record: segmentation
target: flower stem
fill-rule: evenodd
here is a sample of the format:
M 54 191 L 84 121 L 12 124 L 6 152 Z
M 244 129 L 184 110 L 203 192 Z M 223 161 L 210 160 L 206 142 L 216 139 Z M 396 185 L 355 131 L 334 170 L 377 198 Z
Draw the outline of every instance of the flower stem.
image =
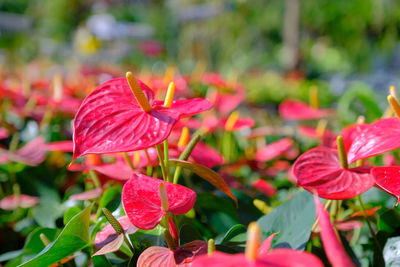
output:
M 135 169 L 133 164 L 127 152 L 123 152 L 123 155 L 125 160 L 132 170 L 133 170 Z
M 148 163 L 146 171 L 146 175 L 148 176 L 152 176 L 153 168 L 150 156 L 147 149 L 144 150 L 147 158 Z
M 376 245 L 378 249 L 382 252 L 382 249 L 376 236 L 369 219 L 366 214 L 364 206 L 362 200 L 361 195 L 359 195 L 356 197 L 360 204 L 361 210 L 364 217 L 366 221 L 370 232 Z
M 166 139 L 163 144 L 164 144 L 164 162 L 165 168 L 168 174 L 169 167 L 168 169 L 169 153 L 168 140 Z M 172 182 L 173 181 L 169 181 L 172 180 L 172 177 L 168 177 L 170 176 L 168 175 L 167 174 L 168 182 Z
M 96 171 L 90 170 L 89 173 L 89 175 L 93 182 L 96 188 L 101 188 L 101 184 L 96 173 L 94 172 Z
M 156 147 L 159 160 L 162 171 L 163 179 L 164 181 L 168 181 L 168 174 L 166 169 L 165 166 L 163 158 L 163 154 L 162 152 L 161 145 L 159 144 L 157 144 Z

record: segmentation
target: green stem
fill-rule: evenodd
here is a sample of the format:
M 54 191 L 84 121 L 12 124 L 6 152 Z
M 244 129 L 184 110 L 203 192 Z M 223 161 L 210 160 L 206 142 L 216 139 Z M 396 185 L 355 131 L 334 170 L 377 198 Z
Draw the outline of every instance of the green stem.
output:
M 89 173 L 89 175 L 93 182 L 96 188 L 101 188 L 101 184 L 96 173 L 94 172 L 96 171 L 90 170 Z
M 169 158 L 169 154 L 168 139 L 165 139 L 163 145 L 164 143 L 164 162 L 165 168 L 168 174 L 169 170 L 168 165 Z M 172 177 L 169 177 L 169 175 L 166 176 L 168 176 L 167 179 L 168 177 L 168 182 L 172 182 Z
M 133 164 L 127 152 L 125 152 L 123 153 L 124 157 L 125 160 L 132 170 L 133 170 L 135 169 Z
M 152 176 L 153 168 L 153 166 L 151 164 L 151 159 L 147 149 L 144 149 L 147 159 L 148 163 L 146 170 L 146 175 L 148 176 Z
M 200 140 L 203 135 L 203 133 L 202 131 L 198 131 L 193 134 L 192 138 L 185 148 L 184 150 L 179 157 L 179 160 L 187 160 L 192 152 L 194 148 Z M 173 181 L 174 184 L 177 184 L 179 179 L 180 174 L 182 169 L 180 166 L 177 166 L 175 170 Z
M 163 179 L 164 181 L 168 181 L 168 174 L 166 170 L 163 158 L 163 155 L 160 144 L 157 144 L 156 147 L 159 160 L 162 171 Z
M 356 197 L 360 204 L 361 210 L 364 217 L 366 221 L 370 232 L 376 245 L 378 249 L 382 252 L 382 249 L 376 236 L 369 219 L 366 214 L 364 206 L 362 200 L 361 195 L 359 195 Z

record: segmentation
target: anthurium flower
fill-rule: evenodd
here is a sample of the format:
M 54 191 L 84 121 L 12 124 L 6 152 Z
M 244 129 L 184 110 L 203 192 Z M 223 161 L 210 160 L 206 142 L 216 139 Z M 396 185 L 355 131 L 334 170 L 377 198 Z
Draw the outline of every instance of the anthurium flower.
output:
M 261 179 L 258 179 L 251 185 L 260 191 L 264 194 L 269 197 L 273 197 L 276 193 L 277 192 L 276 188 L 271 185 L 271 184 L 266 181 Z
M 162 101 L 154 100 L 154 94 L 152 90 L 139 80 L 137 82 L 132 76 L 128 75 L 132 88 L 139 96 L 140 104 L 132 92 L 127 80 L 123 78 L 114 79 L 104 83 L 98 87 L 86 97 L 75 116 L 73 142 L 74 140 L 74 159 L 83 155 L 91 153 L 102 153 L 125 152 L 140 150 L 153 146 L 162 142 L 168 137 L 173 127 L 179 119 L 191 116 L 203 111 L 210 109 L 212 105 L 209 101 L 202 99 L 174 100 L 170 108 L 164 107 Z
M 120 247 L 124 241 L 123 234 L 119 234 L 116 232 L 111 224 L 109 224 L 96 234 L 94 244 L 96 249 L 100 249 L 94 255 L 100 255 L 117 251 Z M 131 234 L 135 233 L 138 229 L 132 224 L 127 216 L 122 217 L 117 219 L 126 234 Z
M 255 155 L 255 160 L 258 161 L 263 162 L 268 161 L 275 158 L 279 156 L 286 151 L 290 149 L 293 143 L 292 139 L 288 138 L 284 138 L 282 139 L 277 141 L 269 144 L 257 151 Z
M 374 179 L 377 186 L 384 191 L 397 198 L 397 202 L 396 205 L 398 205 L 400 201 L 400 166 L 388 166 L 386 167 L 375 167 L 371 169 L 371 174 Z
M 179 247 L 173 251 L 168 248 L 156 246 L 149 247 L 140 255 L 138 259 L 137 266 L 144 267 L 156 267 L 160 266 L 171 267 L 185 267 L 192 266 L 191 263 L 199 256 L 207 253 L 207 244 L 205 241 L 195 240 Z
M 24 146 L 13 153 L 9 151 L 4 149 L 0 149 L 0 164 L 11 162 L 19 162 L 31 166 L 35 166 L 41 163 L 45 160 L 45 151 L 46 153 L 45 145 L 43 137 L 39 136 L 29 142 Z
M 335 230 L 334 230 L 330 221 L 330 217 L 328 212 L 324 208 L 317 196 L 314 197 L 315 201 L 316 209 L 318 220 L 318 224 L 320 229 L 320 233 L 325 252 L 332 266 L 339 267 L 348 267 L 355 266 L 351 260 L 346 253 L 336 234 Z
M 293 166 L 293 173 L 297 180 L 297 185 L 302 187 L 311 192 L 317 191 L 318 195 L 321 197 L 329 199 L 346 199 L 354 197 L 368 190 L 374 185 L 374 181 L 369 173 L 370 169 L 365 167 L 351 168 L 346 169 L 341 166 L 338 154 L 338 150 L 326 147 L 316 147 L 302 154 L 295 162 Z
M 17 195 L 13 195 L 7 196 L 0 200 L 0 208 L 6 210 L 13 210 L 19 207 L 24 208 L 29 208 L 34 206 L 38 204 L 40 200 L 36 197 L 23 194 Z
M 374 123 L 366 126 L 361 130 L 352 143 L 348 153 L 348 159 L 349 163 L 355 162 L 360 159 L 363 159 L 381 154 L 392 150 L 400 147 L 400 120 L 397 118 L 388 118 L 386 119 L 381 119 Z
M 261 247 L 259 246 L 261 235 L 261 230 L 255 231 L 251 230 L 251 225 L 250 223 L 247 235 L 247 242 L 245 254 L 241 253 L 237 254 L 229 254 L 215 251 L 210 256 L 206 255 L 196 258 L 192 265 L 194 267 L 232 267 L 236 266 L 249 267 L 272 267 L 276 266 L 283 267 L 290 267 L 295 266 L 302 267 L 311 266 L 320 267 L 324 266 L 318 258 L 312 254 L 291 249 L 280 248 L 269 252 L 270 247 L 270 243 L 274 235 L 270 236 Z
M 301 101 L 295 100 L 284 100 L 279 106 L 279 113 L 282 118 L 288 120 L 308 120 L 321 118 L 330 115 L 332 112 L 332 110 L 326 109 L 317 109 L 312 107 Z
M 133 174 L 132 178 L 125 183 L 122 193 L 122 201 L 124 209 L 131 222 L 138 228 L 146 230 L 152 229 L 158 225 L 167 212 L 178 215 L 187 213 L 194 205 L 196 197 L 196 193 L 190 189 L 180 185 L 167 182 L 140 174 Z M 160 195 L 160 184 L 164 184 L 167 197 L 167 208 L 165 205 Z

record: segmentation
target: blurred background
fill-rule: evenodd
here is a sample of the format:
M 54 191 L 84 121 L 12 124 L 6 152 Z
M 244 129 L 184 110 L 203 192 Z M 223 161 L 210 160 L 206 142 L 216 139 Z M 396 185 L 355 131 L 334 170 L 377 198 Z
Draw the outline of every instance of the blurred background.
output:
M 400 57 L 399 31 L 400 25 L 400 2 L 395 0 L 306 0 L 234 0 L 230 1 L 210 0 L 99 0 L 1 0 L 0 5 L 0 64 L 3 71 L 49 64 L 64 69 L 79 65 L 93 66 L 121 64 L 156 73 L 165 73 L 171 66 L 183 74 L 204 71 L 214 71 L 231 80 L 239 80 L 247 87 L 249 102 L 262 103 L 269 101 L 278 102 L 289 95 L 292 85 L 286 81 L 301 81 L 300 86 L 309 88 L 311 80 L 321 88 L 329 87 L 334 95 L 341 95 L 350 87 L 379 90 L 387 90 L 389 85 L 399 85 Z

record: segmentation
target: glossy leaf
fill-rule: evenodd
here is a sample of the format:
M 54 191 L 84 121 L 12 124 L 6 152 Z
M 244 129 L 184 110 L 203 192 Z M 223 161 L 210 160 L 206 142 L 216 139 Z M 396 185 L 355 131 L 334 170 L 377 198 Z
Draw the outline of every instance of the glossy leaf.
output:
M 273 247 L 289 247 L 295 249 L 304 249 L 306 243 L 309 239 L 311 232 L 311 228 L 315 221 L 315 210 L 312 195 L 304 191 L 296 193 L 293 197 L 282 204 L 269 213 L 261 217 L 257 222 L 262 230 L 263 236 L 265 238 L 275 233 L 280 233 L 274 238 L 272 243 Z
M 195 163 L 191 163 L 186 161 L 180 160 L 171 160 L 170 159 L 169 164 L 191 170 L 194 173 L 200 177 L 204 179 L 213 185 L 218 189 L 221 191 L 226 194 L 235 201 L 236 205 L 238 205 L 236 197 L 232 194 L 228 186 L 223 178 L 218 174 L 212 170 L 204 166 Z
M 212 105 L 209 101 L 201 99 L 185 100 L 174 100 L 170 109 L 163 107 L 163 101 L 155 101 L 153 91 L 138 79 L 138 83 L 153 109 L 149 112 L 144 112 L 140 107 L 131 91 L 126 79 L 124 78 L 117 78 L 104 83 L 98 87 L 87 96 L 80 107 L 75 117 L 74 124 L 74 159 L 83 155 L 91 153 L 106 153 L 135 151 L 150 147 L 160 143 L 168 137 L 173 127 L 180 118 L 191 116 L 205 110 L 211 109 Z
M 279 106 L 279 113 L 282 118 L 288 120 L 304 120 L 317 119 L 328 115 L 333 112 L 329 110 L 317 109 L 313 108 L 303 102 L 296 100 L 284 100 Z
M 297 180 L 297 184 L 301 186 L 312 193 L 316 191 L 320 197 L 331 199 L 346 199 L 354 197 L 370 189 L 375 184 L 371 176 L 370 176 L 368 168 L 354 168 L 344 169 L 341 167 L 337 150 L 325 147 L 316 147 L 302 154 L 296 161 L 293 166 L 293 173 Z
M 90 244 L 89 233 L 89 229 L 90 211 L 92 207 L 89 206 L 71 219 L 60 234 L 55 241 L 50 244 L 35 257 L 32 259 L 22 264 L 21 266 L 48 266 L 57 262 L 84 248 L 85 247 Z
M 169 207 L 168 212 L 175 214 L 185 214 L 193 207 L 196 197 L 196 193 L 190 189 L 180 185 L 174 184 L 140 174 L 134 174 L 131 179 L 126 182 L 123 188 L 122 195 L 122 201 L 124 209 L 131 222 L 138 228 L 147 230 L 155 228 L 166 213 L 161 207 L 160 190 L 159 188 L 161 183 L 163 183 L 167 192 Z
M 397 206 L 400 201 L 400 166 L 390 166 L 388 167 L 375 167 L 371 169 L 371 174 L 374 179 L 377 186 L 381 189 L 397 198 Z
M 324 208 L 317 196 L 314 197 L 314 198 L 318 219 L 318 224 L 320 229 L 320 233 L 325 252 L 332 266 L 339 267 L 348 267 L 355 266 L 345 251 L 337 236 L 335 231 L 330 221 L 330 217 L 328 212 Z
M 290 149 L 293 143 L 293 141 L 289 138 L 284 138 L 280 140 L 269 144 L 264 147 L 256 152 L 255 156 L 255 160 L 263 162 L 268 161 L 275 158 L 279 156 L 286 151 Z
M 348 162 L 351 163 L 356 161 L 360 159 L 368 158 L 374 156 L 393 150 L 400 147 L 400 120 L 397 118 L 389 118 L 387 119 L 381 119 L 376 122 L 365 127 L 354 140 L 349 150 L 348 155 Z

